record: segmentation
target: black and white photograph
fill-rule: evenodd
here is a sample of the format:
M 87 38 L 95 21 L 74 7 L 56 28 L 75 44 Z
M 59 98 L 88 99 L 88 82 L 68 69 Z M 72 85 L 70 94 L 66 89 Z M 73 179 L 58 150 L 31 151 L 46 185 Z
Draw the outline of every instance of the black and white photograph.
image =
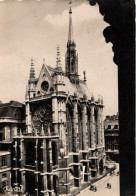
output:
M 0 196 L 111 196 L 135 196 L 135 145 L 134 141 L 135 135 L 135 129 L 134 68 L 134 1 L 132 0 L 55 0 L 0 0 Z

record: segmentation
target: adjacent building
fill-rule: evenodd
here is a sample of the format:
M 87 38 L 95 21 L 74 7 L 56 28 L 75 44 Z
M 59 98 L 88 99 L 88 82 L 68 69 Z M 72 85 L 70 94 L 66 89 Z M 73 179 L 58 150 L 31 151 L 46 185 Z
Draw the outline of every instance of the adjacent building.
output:
M 6 186 L 10 187 L 11 185 L 11 176 L 12 164 L 12 160 L 13 156 L 11 152 L 12 152 L 13 146 L 13 137 L 22 130 L 22 132 L 25 128 L 25 105 L 15 101 L 10 101 L 12 102 L 6 103 L 4 104 L 0 103 L 0 192 L 2 192 L 3 188 Z
M 111 160 L 114 161 L 119 162 L 119 118 L 118 114 L 116 115 L 110 116 L 106 116 L 106 119 L 104 121 L 104 126 L 105 142 L 105 146 L 106 158 L 107 160 Z
M 0 151 L 0 193 L 2 193 L 3 192 L 5 187 L 7 186 L 10 187 L 11 185 L 11 153 L 8 151 Z
M 44 61 L 38 78 L 35 77 L 34 63 L 31 59 L 30 77 L 29 77 L 26 95 L 26 130 L 20 132 L 14 137 L 13 152 L 13 168 L 12 177 L 14 180 L 13 185 L 24 187 L 22 192 L 37 196 L 54 195 L 77 195 L 81 190 L 87 186 L 91 179 L 102 174 L 104 169 L 105 157 L 104 127 L 103 124 L 103 101 L 99 96 L 98 100 L 95 100 L 93 95 L 90 94 L 86 82 L 86 76 L 84 71 L 84 78 L 82 81 L 79 77 L 78 70 L 78 56 L 75 42 L 72 35 L 72 11 L 70 6 L 69 15 L 69 30 L 65 60 L 65 71 L 62 70 L 61 60 L 59 46 L 57 48 L 57 54 L 56 67 L 54 68 L 46 65 L 45 60 Z

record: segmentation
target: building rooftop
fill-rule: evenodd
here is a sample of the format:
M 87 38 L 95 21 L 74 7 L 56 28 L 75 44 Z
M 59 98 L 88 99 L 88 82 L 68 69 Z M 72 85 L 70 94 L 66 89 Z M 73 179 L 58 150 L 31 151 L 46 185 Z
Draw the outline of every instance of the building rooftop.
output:
M 25 105 L 19 102 L 15 101 L 11 101 L 8 103 L 0 104 L 0 118 L 13 118 L 19 120 L 20 117 L 21 119 L 21 111 L 20 109 L 24 108 L 24 112 L 25 110 Z
M 116 115 L 108 116 L 107 115 L 105 120 L 115 120 L 119 118 L 119 114 L 117 113 Z
M 24 104 L 21 103 L 16 101 L 11 100 L 10 102 L 6 103 L 4 103 L 0 102 L 0 108 L 3 107 L 9 107 L 7 106 L 16 107 L 22 107 Z

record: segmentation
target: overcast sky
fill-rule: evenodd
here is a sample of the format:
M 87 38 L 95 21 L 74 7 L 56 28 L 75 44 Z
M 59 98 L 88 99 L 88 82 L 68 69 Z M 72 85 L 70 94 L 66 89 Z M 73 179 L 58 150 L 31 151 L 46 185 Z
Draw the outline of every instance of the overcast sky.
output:
M 58 43 L 60 46 L 62 63 L 63 69 L 65 66 L 65 59 L 66 45 L 68 38 L 68 29 L 69 15 L 68 13 L 69 5 L 67 0 L 43 0 L 39 1 L 33 0 L 26 0 L 22 1 L 12 0 L 7 0 L 9 1 L 0 2 L 0 100 L 4 103 L 13 100 L 24 102 L 25 98 L 25 90 L 29 75 L 30 63 L 31 56 L 33 57 L 36 71 L 36 75 L 38 78 L 42 64 L 43 58 L 45 58 L 46 64 L 55 67 L 56 59 L 56 48 Z M 99 94 L 103 96 L 105 108 L 105 115 L 109 115 L 116 114 L 118 110 L 118 90 L 117 71 L 117 67 L 113 62 L 112 43 L 106 44 L 103 35 L 103 30 L 108 24 L 104 22 L 102 17 L 99 13 L 98 6 L 91 7 L 87 0 L 73 0 L 72 11 L 73 9 L 73 27 L 74 41 L 76 42 L 79 59 L 79 73 L 82 80 L 83 76 L 83 71 L 86 70 L 87 83 L 90 90 L 97 99 Z

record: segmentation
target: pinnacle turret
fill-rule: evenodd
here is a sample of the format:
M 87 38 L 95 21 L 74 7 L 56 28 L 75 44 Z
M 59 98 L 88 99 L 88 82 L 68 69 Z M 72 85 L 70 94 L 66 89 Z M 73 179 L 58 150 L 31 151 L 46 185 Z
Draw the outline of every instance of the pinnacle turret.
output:
M 103 97 L 101 97 L 101 103 L 103 106 Z
M 59 68 L 61 67 L 61 61 L 60 52 L 60 48 L 58 44 L 57 48 L 57 52 L 56 63 L 56 67 Z
M 30 80 L 35 79 L 35 71 L 34 67 L 33 58 L 31 58 L 31 62 L 30 73 L 30 77 L 29 78 Z
M 91 101 L 92 102 L 96 101 L 95 100 L 93 93 L 92 92 Z
M 100 104 L 101 103 L 100 94 L 98 97 L 98 104 Z
M 62 67 L 60 53 L 60 48 L 58 44 L 57 47 L 57 51 L 56 64 L 56 70 L 55 74 L 58 73 L 56 74 L 61 73 L 62 73 Z
M 45 65 L 45 58 L 43 58 L 43 65 Z
M 83 71 L 84 77 L 84 82 L 86 82 L 86 73 L 87 72 Z

